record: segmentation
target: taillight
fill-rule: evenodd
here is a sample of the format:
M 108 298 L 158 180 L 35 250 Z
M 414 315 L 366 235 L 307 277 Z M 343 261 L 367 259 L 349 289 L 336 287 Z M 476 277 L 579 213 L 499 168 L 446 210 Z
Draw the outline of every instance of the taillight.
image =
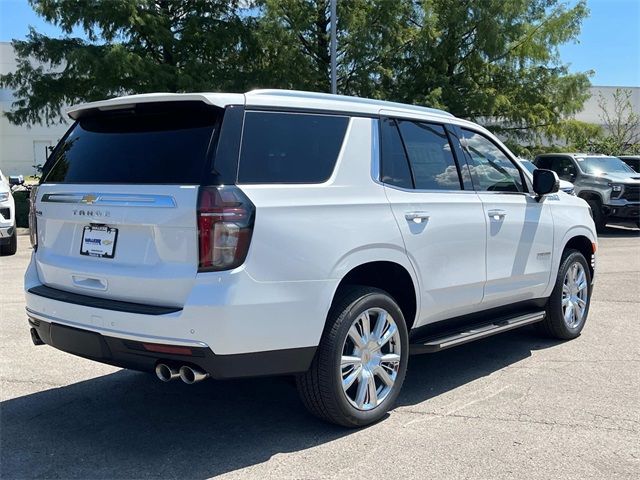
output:
M 37 250 L 37 229 L 36 206 L 37 190 L 37 186 L 33 186 L 30 192 L 29 203 L 29 211 L 28 218 L 30 241 L 32 246 L 34 250 Z
M 241 265 L 244 261 L 248 251 L 253 229 L 255 207 L 239 188 L 234 186 L 208 186 L 200 188 L 197 213 L 199 248 L 199 271 L 217 271 L 231 269 Z

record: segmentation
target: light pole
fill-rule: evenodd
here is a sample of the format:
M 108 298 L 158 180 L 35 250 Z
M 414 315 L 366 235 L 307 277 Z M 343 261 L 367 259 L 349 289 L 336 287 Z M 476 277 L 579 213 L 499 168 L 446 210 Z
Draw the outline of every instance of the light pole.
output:
M 331 68 L 331 93 L 336 95 L 337 91 L 336 61 L 337 44 L 336 31 L 336 4 L 337 0 L 331 0 L 330 9 L 330 46 Z

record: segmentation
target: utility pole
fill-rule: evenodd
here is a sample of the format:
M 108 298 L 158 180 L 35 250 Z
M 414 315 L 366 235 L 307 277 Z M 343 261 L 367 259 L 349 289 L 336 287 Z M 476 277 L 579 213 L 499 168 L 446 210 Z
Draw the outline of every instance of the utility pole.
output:
M 336 57 L 337 47 L 337 40 L 336 17 L 336 4 L 337 0 L 331 0 L 330 13 L 330 46 L 331 68 L 331 93 L 336 95 L 337 91 L 337 80 L 336 65 L 337 61 Z

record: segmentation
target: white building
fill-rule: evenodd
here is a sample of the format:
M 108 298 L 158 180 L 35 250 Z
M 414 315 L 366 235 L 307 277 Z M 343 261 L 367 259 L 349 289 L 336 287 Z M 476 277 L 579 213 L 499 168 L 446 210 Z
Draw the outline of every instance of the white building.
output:
M 34 166 L 44 164 L 47 153 L 47 147 L 55 145 L 68 129 L 69 124 L 61 124 L 52 126 L 34 125 L 30 127 L 12 125 L 3 113 L 9 111 L 14 100 L 12 92 L 7 89 L 0 89 L 0 170 L 7 175 L 32 175 L 36 173 Z M 17 66 L 16 57 L 10 42 L 0 42 L 0 74 L 6 74 L 16 70 Z
M 630 100 L 632 109 L 636 114 L 640 114 L 640 87 L 627 87 L 605 86 L 594 86 L 590 88 L 591 97 L 584 103 L 582 111 L 575 115 L 576 120 L 599 125 L 604 128 L 602 117 L 603 112 L 600 106 L 600 98 L 604 99 L 604 106 L 609 113 L 613 115 L 614 109 L 614 102 L 613 97 L 617 89 L 631 91 L 631 96 Z
M 14 98 L 11 91 L 4 89 L 0 89 L 0 168 L 6 175 L 31 175 L 36 172 L 34 166 L 43 164 L 46 158 L 47 147 L 55 145 L 68 129 L 69 124 L 61 124 L 50 126 L 35 125 L 30 127 L 11 125 L 2 112 L 10 110 Z M 604 97 L 610 111 L 612 111 L 613 94 L 618 87 L 632 90 L 632 104 L 635 111 L 640 113 L 640 87 L 621 87 L 595 86 L 591 89 L 591 98 L 586 101 L 582 112 L 578 113 L 574 118 L 586 122 L 602 125 L 601 110 L 598 104 L 600 94 Z M 17 67 L 16 57 L 10 42 L 0 42 L 0 74 L 4 74 L 14 71 Z

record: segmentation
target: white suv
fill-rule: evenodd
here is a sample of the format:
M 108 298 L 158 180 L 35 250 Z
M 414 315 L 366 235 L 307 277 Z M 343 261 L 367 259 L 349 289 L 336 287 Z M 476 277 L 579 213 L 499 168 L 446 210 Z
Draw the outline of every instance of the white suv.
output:
M 15 215 L 15 204 L 11 190 L 11 185 L 8 178 L 0 171 L 0 256 L 11 255 L 15 255 L 17 248 L 17 239 Z
M 597 238 L 586 202 L 558 191 L 557 175 L 547 170 L 535 170 L 531 181 L 505 147 L 484 128 L 439 110 L 371 100 L 293 91 L 255 91 L 244 94 L 155 94 L 125 97 L 77 106 L 68 113 L 75 123 L 47 160 L 41 183 L 32 198 L 33 255 L 25 277 L 27 311 L 33 340 L 99 362 L 156 373 L 164 382 L 179 378 L 188 384 L 211 378 L 295 374 L 304 404 L 317 416 L 345 426 L 360 426 L 379 420 L 394 403 L 404 379 L 409 353 L 433 352 L 535 322 L 549 335 L 567 340 L 579 336 L 589 311 Z

